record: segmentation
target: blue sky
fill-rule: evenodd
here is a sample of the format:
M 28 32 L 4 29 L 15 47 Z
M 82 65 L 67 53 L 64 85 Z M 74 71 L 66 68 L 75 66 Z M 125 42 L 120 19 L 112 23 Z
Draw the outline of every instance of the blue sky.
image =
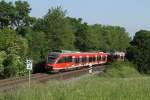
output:
M 141 29 L 143 29 L 150 30 L 150 0 L 25 0 L 28 1 L 30 4 L 32 9 L 31 14 L 31 16 L 38 17 L 42 17 L 47 13 L 48 9 L 52 7 L 61 6 L 63 9 L 68 11 L 67 15 L 69 16 L 78 18 L 81 17 L 82 19 L 90 24 L 94 24 L 97 23 L 107 25 L 115 25 L 125 27 L 128 32 L 129 32 L 131 36 L 133 36 L 135 32 Z M 16 0 L 12 0 L 14 1 Z

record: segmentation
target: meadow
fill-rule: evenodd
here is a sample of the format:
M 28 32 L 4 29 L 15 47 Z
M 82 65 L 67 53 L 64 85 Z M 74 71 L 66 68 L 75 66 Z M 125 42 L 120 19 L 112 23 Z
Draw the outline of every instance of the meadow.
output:
M 120 64 L 116 63 L 114 64 L 109 66 L 105 72 L 98 75 L 90 75 L 87 77 L 83 77 L 79 79 L 75 79 L 66 81 L 50 81 L 44 84 L 41 84 L 33 83 L 29 89 L 27 85 L 22 86 L 22 88 L 5 92 L 1 92 L 0 95 L 0 100 L 149 100 L 150 98 L 150 77 L 141 75 L 135 70 L 134 71 L 134 67 L 131 67 L 131 64 L 127 63 Z M 118 66 L 122 66 L 119 69 Z M 115 67 L 111 67 L 114 66 L 115 64 Z

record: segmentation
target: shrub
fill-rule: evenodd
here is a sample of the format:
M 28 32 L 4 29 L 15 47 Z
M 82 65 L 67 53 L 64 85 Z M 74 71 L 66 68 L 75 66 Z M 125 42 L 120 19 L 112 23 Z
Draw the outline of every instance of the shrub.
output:
M 0 51 L 0 77 L 3 77 L 4 73 L 4 67 L 3 63 L 7 56 L 5 51 Z
M 100 76 L 109 77 L 128 77 L 139 76 L 140 75 L 137 70 L 136 71 L 135 65 L 132 64 L 126 61 L 127 62 L 115 62 L 110 65 L 107 65 L 107 67 L 104 72 L 105 73 L 100 74 Z
M 20 57 L 18 55 L 10 54 L 12 55 L 8 55 L 4 62 L 4 67 L 5 65 L 4 72 L 5 77 L 10 77 L 19 75 L 25 73 L 26 71 L 24 64 Z
M 16 32 L 14 30 L 7 28 L 0 30 L 0 36 L 1 34 L 0 39 L 0 76 L 6 77 L 10 77 L 22 74 L 26 73 L 25 72 L 25 67 L 23 61 L 23 60 L 27 54 L 28 50 L 28 44 L 26 39 L 16 34 Z

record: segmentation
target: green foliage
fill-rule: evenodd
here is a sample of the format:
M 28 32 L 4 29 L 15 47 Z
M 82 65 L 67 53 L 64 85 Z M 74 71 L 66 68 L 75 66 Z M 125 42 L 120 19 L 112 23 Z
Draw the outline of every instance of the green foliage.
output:
M 131 41 L 131 45 L 127 50 L 127 58 L 134 63 L 137 64 L 138 67 L 137 68 L 141 73 L 145 73 L 150 74 L 150 66 L 149 68 L 150 64 L 150 31 L 142 30 L 136 33 L 134 38 L 132 42 Z
M 30 19 L 31 17 L 29 15 L 31 9 L 29 4 L 25 1 L 19 1 L 21 0 L 15 2 L 15 10 L 16 10 L 15 14 L 15 18 L 14 23 L 16 27 L 23 26 L 29 26 L 30 24 Z
M 31 9 L 29 4 L 27 3 L 29 2 L 18 0 L 20 1 L 15 1 L 14 5 L 12 2 L 6 2 L 3 0 L 1 1 L 0 2 L 0 29 L 7 28 L 5 27 L 10 27 L 14 29 L 17 28 L 18 28 L 26 26 L 31 26 L 33 24 L 34 20 L 34 18 L 29 16 L 30 11 Z
M 0 75 L 3 77 L 10 77 L 18 75 L 23 74 L 25 70 L 25 67 L 23 61 L 28 52 L 28 43 L 26 39 L 21 37 L 22 36 L 18 36 L 14 30 L 10 29 L 7 28 L 7 29 L 0 30 L 0 36 L 1 34 L 0 41 L 0 60 L 1 58 L 0 63 Z
M 92 36 L 89 31 L 89 27 L 87 23 L 82 23 L 84 24 L 81 24 L 78 30 L 75 34 L 76 34 L 76 40 L 75 44 L 77 48 L 78 46 L 79 50 L 84 51 L 86 51 L 94 49 L 93 46 L 95 44 L 92 44 L 93 40 Z
M 36 24 L 34 28 L 35 30 L 39 30 L 40 29 L 46 33 L 47 33 L 47 38 L 49 46 L 52 49 L 50 50 L 57 49 L 68 49 L 70 50 L 74 48 L 73 46 L 74 40 L 74 36 L 70 27 L 70 26 L 65 18 L 65 12 L 61 9 L 63 8 L 58 7 L 56 8 L 49 9 L 48 13 L 45 16 L 43 20 L 39 20 L 38 23 L 40 22 L 42 24 Z
M 131 78 L 109 78 L 91 77 L 87 77 L 80 80 L 76 80 L 66 81 L 50 81 L 49 83 L 45 84 L 38 84 L 36 83 L 31 85 L 32 88 L 28 88 L 28 86 L 27 85 L 22 88 L 18 88 L 14 93 L 14 90 L 0 93 L 0 99 L 3 100 L 149 100 L 150 97 L 149 92 L 150 94 L 150 89 L 149 85 L 150 83 L 150 79 L 149 77 Z
M 5 51 L 0 51 L 0 77 L 4 76 L 4 67 L 3 63 L 7 56 Z
M 98 24 L 93 25 L 89 25 L 86 23 L 82 23 L 82 19 L 78 19 L 67 17 L 72 27 L 72 29 L 74 33 L 76 38 L 75 43 L 75 47 L 82 51 L 94 50 L 115 51 L 125 51 L 128 46 L 129 48 L 129 43 L 130 39 L 127 32 L 126 32 L 124 28 L 116 26 L 105 26 Z
M 0 30 L 0 36 L 1 34 L 0 41 L 0 50 L 4 50 L 7 54 L 12 54 L 21 55 L 19 56 L 23 57 L 27 54 L 28 50 L 28 44 L 26 40 L 27 39 L 25 39 L 20 36 L 18 36 L 14 30 L 8 28 L 6 29 Z
M 34 64 L 33 68 L 33 72 L 43 72 L 44 68 L 43 70 L 44 66 L 44 61 L 46 56 L 50 51 L 51 50 L 47 41 L 47 38 L 45 33 L 43 32 L 36 32 L 31 29 L 26 30 L 27 32 L 27 33 L 25 37 L 28 41 L 29 51 L 28 50 L 28 55 L 25 57 L 32 59 L 33 61 L 33 66 Z
M 4 77 L 11 77 L 15 76 L 22 75 L 26 72 L 26 68 L 25 65 L 21 59 L 20 56 L 12 54 L 10 54 L 10 56 L 9 54 L 5 60 L 4 59 L 3 65 L 5 66 L 4 71 Z
M 35 32 L 30 29 L 29 31 L 28 29 L 28 34 L 25 35 L 27 36 L 25 36 L 28 41 L 29 47 L 28 57 L 31 58 L 36 62 L 40 61 L 45 58 L 45 57 L 49 50 L 48 49 L 48 44 L 46 40 L 46 34 L 42 32 Z
M 129 38 L 128 34 L 125 30 L 124 28 L 117 26 L 101 26 L 101 31 L 98 33 L 100 34 L 99 39 L 104 42 L 102 43 L 100 48 L 104 48 L 108 51 L 125 51 L 125 50 L 129 45 L 130 38 Z
M 109 65 L 107 65 L 107 67 L 104 72 L 105 73 L 100 74 L 100 76 L 105 77 L 124 77 L 122 78 L 127 77 L 136 77 L 140 76 L 140 75 L 135 67 L 136 66 L 128 62 L 115 62 Z
M 14 9 L 15 11 L 13 4 L 10 2 L 8 2 L 8 3 L 3 0 L 1 1 L 0 2 L 0 29 L 4 28 L 10 25 L 13 20 L 14 14 Z

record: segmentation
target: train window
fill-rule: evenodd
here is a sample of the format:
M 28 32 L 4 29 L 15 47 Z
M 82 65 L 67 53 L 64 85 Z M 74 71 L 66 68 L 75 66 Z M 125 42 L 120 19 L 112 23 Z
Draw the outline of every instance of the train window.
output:
M 100 59 L 99 55 L 97 58 L 97 61 L 101 60 Z
M 103 61 L 103 56 L 101 56 L 101 61 Z
M 106 56 L 105 59 L 107 62 L 107 57 L 109 56 Z
M 85 56 L 84 58 L 84 62 L 87 62 L 87 58 Z
M 100 55 L 99 57 L 98 55 L 97 60 L 100 61 L 101 59 Z
M 89 57 L 89 62 L 92 62 L 93 58 L 91 57 Z
M 65 59 L 65 63 L 68 62 L 68 57 L 66 56 L 63 58 Z
M 72 62 L 75 63 L 75 59 L 76 58 L 72 57 Z
M 124 58 L 124 56 L 121 56 L 122 61 Z
M 95 56 L 95 61 L 97 61 L 97 56 Z
M 61 63 L 72 62 L 72 56 L 67 56 L 60 58 L 58 61 L 58 63 Z
M 86 62 L 89 62 L 89 57 L 87 57 L 86 60 Z
M 84 57 L 82 57 L 82 62 L 84 62 Z
M 59 63 L 65 63 L 65 57 L 63 57 L 59 59 L 58 62 Z
M 94 63 L 96 59 L 94 58 L 96 57 L 93 57 L 93 61 Z
M 92 56 L 92 61 L 93 63 L 94 59 Z
M 88 58 L 86 56 L 85 58 L 85 62 L 88 62 Z
M 82 60 L 82 62 L 86 62 L 86 57 L 83 57 Z
M 79 58 L 75 58 L 75 63 L 79 63 Z
M 100 60 L 102 60 L 102 56 L 100 56 Z
M 77 58 L 77 63 L 81 62 L 80 61 L 80 58 Z
M 82 62 L 82 57 L 80 57 L 79 60 L 79 62 Z
M 106 57 L 104 55 L 102 58 L 102 61 L 105 61 L 106 59 Z
M 50 56 L 48 58 L 48 63 L 51 64 L 55 62 L 56 57 Z
M 65 62 L 72 62 L 72 56 L 65 56 Z
M 70 63 L 71 61 L 72 63 L 72 56 L 70 56 L 68 58 Z
M 55 53 L 51 53 L 48 55 L 47 62 L 47 63 L 52 64 L 53 64 L 59 55 L 60 54 Z

